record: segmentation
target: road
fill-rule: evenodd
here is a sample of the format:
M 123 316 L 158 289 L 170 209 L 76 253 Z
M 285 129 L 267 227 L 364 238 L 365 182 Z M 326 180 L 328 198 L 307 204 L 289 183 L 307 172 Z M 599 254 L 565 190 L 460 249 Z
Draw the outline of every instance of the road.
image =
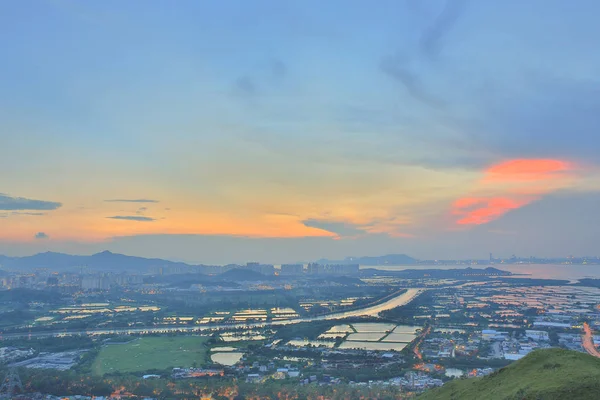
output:
M 592 356 L 600 358 L 600 353 L 594 344 L 592 331 L 588 323 L 584 323 L 583 327 L 584 331 L 584 335 L 582 335 L 582 345 L 586 352 Z
M 403 293 L 389 300 L 374 306 L 370 306 L 360 309 L 346 312 L 342 312 L 308 318 L 301 318 L 279 321 L 255 323 L 245 323 L 187 326 L 181 326 L 150 328 L 106 329 L 95 329 L 75 331 L 50 331 L 30 333 L 22 333 L 2 334 L 0 331 L 0 339 L 25 338 L 35 338 L 54 337 L 78 335 L 86 335 L 90 336 L 114 334 L 141 334 L 164 333 L 198 333 L 223 329 L 244 328 L 260 328 L 268 326 L 277 326 L 308 322 L 339 319 L 364 316 L 377 316 L 380 312 L 408 304 L 424 291 L 424 289 L 414 288 L 410 288 Z

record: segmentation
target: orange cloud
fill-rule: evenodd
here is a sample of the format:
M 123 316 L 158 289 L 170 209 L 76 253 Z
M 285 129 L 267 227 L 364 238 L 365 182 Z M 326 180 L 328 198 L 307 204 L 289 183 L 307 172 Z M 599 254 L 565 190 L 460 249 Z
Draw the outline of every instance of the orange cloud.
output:
M 536 199 L 516 199 L 505 197 L 495 197 L 493 198 L 465 198 L 457 200 L 453 205 L 453 214 L 461 217 L 456 223 L 460 225 L 478 225 L 487 223 L 500 217 L 511 210 L 525 206 Z
M 566 161 L 549 159 L 515 159 L 491 166 L 485 170 L 483 178 L 475 185 L 474 194 L 456 200 L 452 205 L 451 214 L 460 218 L 455 222 L 459 225 L 478 225 L 488 223 L 501 217 L 512 210 L 520 208 L 540 199 L 543 195 L 568 186 L 572 183 L 574 176 L 574 165 Z
M 508 161 L 492 166 L 486 170 L 486 175 L 483 180 L 484 183 L 505 182 L 519 182 L 542 181 L 559 179 L 563 179 L 569 176 L 569 172 L 573 170 L 573 165 L 567 161 L 548 159 L 517 159 Z

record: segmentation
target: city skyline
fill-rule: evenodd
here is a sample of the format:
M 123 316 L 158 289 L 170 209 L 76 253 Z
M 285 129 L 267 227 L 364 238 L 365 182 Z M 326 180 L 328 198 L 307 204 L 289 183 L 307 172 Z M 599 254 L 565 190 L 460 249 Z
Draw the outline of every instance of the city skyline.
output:
M 598 253 L 600 182 L 598 121 L 600 57 L 595 50 L 600 29 L 593 19 L 600 5 L 586 0 L 574 6 L 557 0 L 526 2 L 390 1 L 376 8 L 360 2 L 236 2 L 232 4 L 180 2 L 176 9 L 152 2 L 77 3 L 68 1 L 16 2 L 0 4 L 1 42 L 6 54 L 0 77 L 0 169 L 0 254 L 15 256 L 51 251 L 87 255 L 107 249 L 119 253 L 214 264 L 272 258 L 273 262 L 404 252 L 418 258 L 487 258 L 488 254 L 542 254 L 549 257 Z

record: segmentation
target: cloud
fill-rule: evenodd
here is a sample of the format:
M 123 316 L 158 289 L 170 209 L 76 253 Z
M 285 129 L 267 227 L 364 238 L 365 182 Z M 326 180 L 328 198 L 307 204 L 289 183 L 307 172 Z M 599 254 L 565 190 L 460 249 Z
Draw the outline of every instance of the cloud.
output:
M 46 233 L 42 232 L 39 232 L 34 235 L 34 238 L 38 240 L 42 240 L 49 239 L 49 237 Z
M 497 92 L 488 97 L 484 96 L 478 100 L 480 107 L 477 119 L 463 128 L 471 132 L 469 138 L 481 148 L 487 149 L 505 157 L 569 158 L 597 162 L 600 145 L 600 112 L 600 92 L 596 81 L 558 79 L 551 77 L 531 76 L 525 81 L 518 92 Z
M 569 172 L 573 170 L 573 165 L 569 162 L 561 160 L 547 159 L 517 159 L 501 163 L 491 167 L 486 171 L 486 175 L 484 182 L 490 183 L 499 182 L 520 182 L 543 181 L 569 177 Z
M 19 215 L 36 216 L 41 216 L 46 215 L 46 213 L 40 212 L 23 212 L 15 211 L 10 214 L 12 215 Z
M 146 207 L 140 207 L 136 212 L 137 215 L 143 215 L 145 211 L 147 211 L 148 208 Z
M 141 222 L 151 222 L 157 220 L 154 218 L 142 216 L 111 216 L 109 217 L 105 217 L 109 219 L 123 220 Z
M 525 206 L 535 199 L 528 200 L 522 199 L 513 199 L 505 197 L 487 198 L 466 198 L 458 199 L 453 205 L 453 214 L 461 218 L 456 222 L 459 225 L 478 225 L 490 222 L 500 217 L 510 211 Z
M 273 59 L 265 63 L 264 63 L 254 70 L 237 78 L 233 84 L 233 90 L 234 94 L 243 97 L 253 97 L 274 88 L 284 79 L 287 74 L 287 65 L 282 61 L 278 59 Z
M 106 202 L 115 202 L 134 203 L 159 203 L 159 201 L 158 200 L 146 199 L 110 199 L 108 200 L 103 200 Z
M 256 85 L 254 81 L 251 77 L 247 76 L 242 76 L 237 79 L 234 83 L 234 90 L 236 94 L 244 96 L 253 96 L 257 94 L 258 90 Z
M 30 199 L 18 197 L 11 197 L 7 195 L 0 193 L 0 210 L 10 211 L 17 210 L 55 210 L 61 207 L 63 203 L 56 202 L 37 200 Z
M 434 23 L 424 31 L 420 41 L 420 46 L 423 53 L 429 56 L 434 56 L 438 54 L 442 47 L 444 37 L 452 28 L 462 13 L 466 4 L 466 0 L 446 0 L 444 7 L 440 13 L 433 22 Z
M 301 222 L 307 227 L 315 228 L 327 231 L 332 233 L 339 237 L 353 237 L 358 235 L 365 234 L 365 230 L 361 226 L 346 222 L 337 221 L 333 221 L 314 219 L 308 219 Z
M 271 75 L 272 73 L 273 78 L 280 79 L 284 77 L 287 73 L 287 67 L 285 63 L 278 59 L 273 59 L 269 64 L 269 68 Z
M 389 76 L 400 82 L 405 88 L 411 97 L 432 107 L 438 108 L 444 105 L 443 101 L 430 94 L 425 88 L 419 76 L 408 69 L 407 63 L 399 57 L 388 57 L 383 60 L 380 65 L 381 70 Z
M 488 223 L 497 219 L 509 212 L 522 207 L 540 199 L 544 195 L 569 186 L 575 177 L 575 165 L 564 160 L 546 159 L 515 159 L 493 165 L 486 169 L 482 178 L 475 187 L 475 193 L 483 193 L 483 195 L 471 195 L 457 199 L 452 205 L 451 214 L 460 218 L 455 222 L 459 225 L 479 225 Z

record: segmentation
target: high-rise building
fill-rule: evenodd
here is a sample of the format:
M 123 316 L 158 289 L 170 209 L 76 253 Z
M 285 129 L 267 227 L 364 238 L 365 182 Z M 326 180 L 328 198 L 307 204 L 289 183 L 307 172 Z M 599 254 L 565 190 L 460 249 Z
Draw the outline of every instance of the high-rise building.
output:
M 110 282 L 109 278 L 105 276 L 95 275 L 87 275 L 82 278 L 81 285 L 82 290 L 108 290 L 110 287 Z
M 307 273 L 311 275 L 335 275 L 339 276 L 344 275 L 355 275 L 359 273 L 359 264 L 333 264 L 323 265 L 315 263 L 308 264 Z
M 283 276 L 293 276 L 302 275 L 304 272 L 304 265 L 302 264 L 282 264 L 281 266 L 281 270 L 280 274 Z

